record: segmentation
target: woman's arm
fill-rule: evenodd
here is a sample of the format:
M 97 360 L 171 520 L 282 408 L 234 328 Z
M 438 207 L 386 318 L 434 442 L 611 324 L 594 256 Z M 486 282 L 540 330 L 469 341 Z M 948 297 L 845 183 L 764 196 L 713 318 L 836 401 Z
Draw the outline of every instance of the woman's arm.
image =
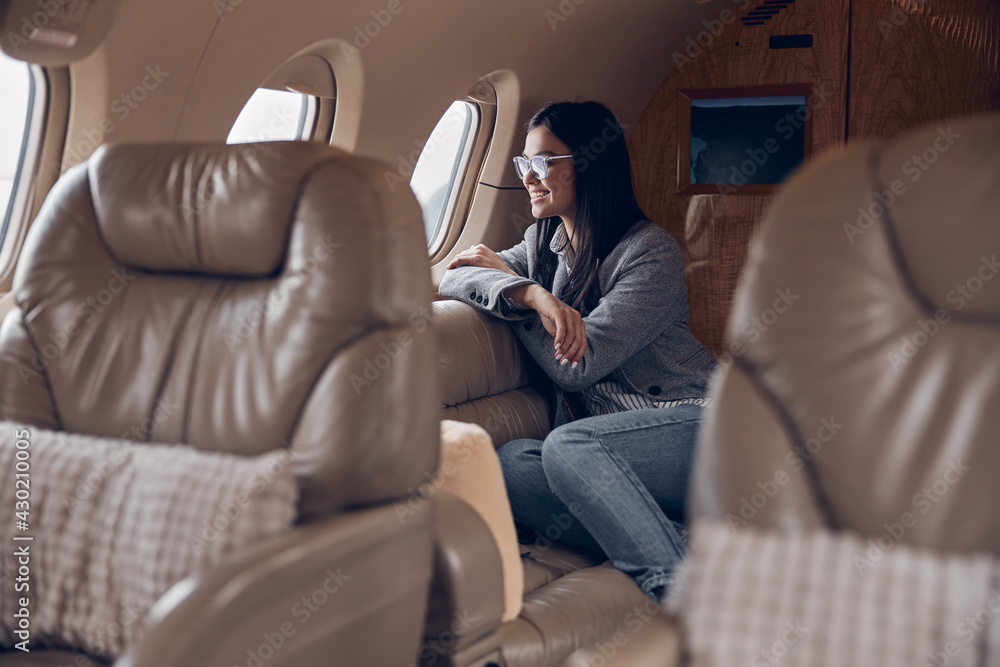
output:
M 682 256 L 676 243 L 671 237 L 666 248 L 656 236 L 641 241 L 623 263 L 623 268 L 615 284 L 588 315 L 582 318 L 587 344 L 578 365 L 564 364 L 553 355 L 554 336 L 542 326 L 535 327 L 523 326 L 518 329 L 518 335 L 533 358 L 552 380 L 566 391 L 578 391 L 602 379 L 639 351 L 648 346 L 673 322 L 684 319 L 687 309 Z
M 533 226 L 526 234 L 524 240 L 510 249 L 497 254 L 484 245 L 474 246 L 453 258 L 439 286 L 438 292 L 442 297 L 460 300 L 499 318 L 511 320 L 524 319 L 531 312 L 501 297 L 504 292 L 513 287 L 536 284 L 527 277 L 529 269 L 527 255 L 533 243 Z
M 586 325 L 580 313 L 537 284 L 531 284 L 510 288 L 504 292 L 504 296 L 525 308 L 529 308 L 538 312 L 542 325 L 549 335 L 553 336 L 553 357 L 563 365 L 570 364 L 574 369 L 583 356 L 587 347 Z

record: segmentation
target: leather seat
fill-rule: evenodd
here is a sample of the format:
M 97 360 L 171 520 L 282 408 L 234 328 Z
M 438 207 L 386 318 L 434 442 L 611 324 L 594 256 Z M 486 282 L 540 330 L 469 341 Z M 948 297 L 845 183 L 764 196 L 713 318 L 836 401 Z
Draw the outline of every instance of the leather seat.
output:
M 559 544 L 557 532 L 533 536 L 521 547 L 524 570 L 524 605 L 518 618 L 502 624 L 503 594 L 500 563 L 493 537 L 471 509 L 459 499 L 439 493 L 435 576 L 425 637 L 426 654 L 438 664 L 460 667 L 500 665 L 507 667 L 539 667 L 601 665 L 670 667 L 679 657 L 679 644 L 673 621 L 659 605 L 642 594 L 631 578 L 613 568 L 605 559 Z M 444 417 L 479 424 L 490 434 L 496 447 L 518 437 L 544 438 L 549 430 L 550 411 L 541 372 L 520 345 L 507 324 L 458 301 L 438 301 L 432 304 L 437 335 Z M 477 623 L 445 647 L 441 641 L 455 615 L 464 611 L 477 619 Z
M 859 664 L 947 664 L 956 654 L 955 627 L 982 606 L 994 579 L 990 557 L 1000 556 L 1000 517 L 997 513 L 1000 415 L 1000 167 L 1000 114 L 944 120 L 890 142 L 853 144 L 802 169 L 776 197 L 752 249 L 728 326 L 727 345 L 733 360 L 712 385 L 713 404 L 701 431 L 691 490 L 692 581 L 683 614 L 687 648 L 693 665 L 725 664 L 735 647 L 749 653 L 787 617 L 813 628 L 790 663 Z M 977 629 L 975 650 L 966 650 L 957 662 L 995 665 L 996 623 Z M 784 634 L 776 652 L 755 654 L 754 662 L 776 661 L 790 647 Z M 730 572 L 746 586 L 718 584 Z
M 142 642 L 116 665 L 233 665 L 247 662 L 246 647 L 285 620 L 293 602 L 314 591 L 333 561 L 349 572 L 352 580 L 311 619 L 308 632 L 295 633 L 267 665 L 355 664 L 397 666 L 414 662 L 420 639 L 432 566 L 433 503 L 425 503 L 401 523 L 392 507 L 437 468 L 438 414 L 434 333 L 416 315 L 428 309 L 431 289 L 419 207 L 408 188 L 394 193 L 384 184 L 384 166 L 319 145 L 292 142 L 235 146 L 208 144 L 109 145 L 61 178 L 31 228 L 13 282 L 16 305 L 0 327 L 0 418 L 73 433 L 165 443 L 183 443 L 205 450 L 251 456 L 282 447 L 291 449 L 300 494 L 298 523 L 290 533 L 262 544 L 176 586 L 155 608 Z M 34 650 L 0 655 L 0 665 L 83 664 L 73 654 Z M 156 406 L 165 403 L 173 409 L 153 419 Z
M 716 521 L 788 531 L 822 527 L 847 530 L 876 539 L 908 512 L 920 519 L 893 538 L 910 545 L 952 552 L 1000 554 L 1000 516 L 997 511 L 1000 416 L 1000 175 L 1000 114 L 946 120 L 888 143 L 859 143 L 802 170 L 775 200 L 753 248 L 728 326 L 729 348 L 735 359 L 713 387 L 714 403 L 702 430 L 692 488 L 693 532 L 700 522 Z

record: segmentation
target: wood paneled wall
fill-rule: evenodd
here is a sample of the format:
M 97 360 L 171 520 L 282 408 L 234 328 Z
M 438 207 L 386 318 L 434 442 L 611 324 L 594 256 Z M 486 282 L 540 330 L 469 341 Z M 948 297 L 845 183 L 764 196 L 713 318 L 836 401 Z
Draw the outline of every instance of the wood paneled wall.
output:
M 1000 2 L 992 0 L 708 0 L 719 5 L 718 19 L 707 23 L 703 32 L 691 35 L 686 53 L 673 55 L 675 67 L 661 85 L 629 137 L 638 197 L 648 216 L 673 233 L 685 253 L 692 331 L 718 356 L 722 351 L 725 327 L 738 279 L 745 265 L 749 246 L 771 197 L 738 194 L 680 195 L 677 186 L 677 98 L 681 89 L 811 82 L 818 97 L 813 110 L 813 147 L 815 156 L 848 140 L 889 137 L 933 121 L 964 114 L 1000 110 Z M 768 47 L 771 35 L 813 34 L 812 48 L 776 50 Z
M 849 0 L 799 0 L 782 8 L 775 1 L 737 2 L 718 0 L 719 18 L 705 26 L 704 32 L 692 35 L 686 53 L 674 55 L 676 67 L 662 84 L 631 133 L 629 143 L 639 200 L 648 216 L 673 234 L 684 251 L 692 331 L 717 356 L 722 350 L 724 330 L 737 280 L 745 265 L 749 243 L 771 197 L 758 195 L 680 195 L 677 191 L 677 101 L 679 89 L 795 83 L 812 83 L 814 92 L 812 146 L 815 155 L 843 142 L 846 106 Z M 770 35 L 811 34 L 815 37 L 811 49 L 769 49 Z M 767 18 L 762 25 L 745 25 L 744 20 L 762 11 Z
M 853 0 L 848 139 L 888 138 L 920 125 L 953 116 L 1000 109 L 1000 3 L 995 0 Z

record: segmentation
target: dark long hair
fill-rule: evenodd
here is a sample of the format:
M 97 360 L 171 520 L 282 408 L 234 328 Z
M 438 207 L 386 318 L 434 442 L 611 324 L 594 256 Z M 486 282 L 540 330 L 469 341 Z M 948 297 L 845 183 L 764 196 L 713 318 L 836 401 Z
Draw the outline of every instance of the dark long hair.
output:
M 577 249 L 574 254 L 569 243 L 563 248 L 571 266 L 562 300 L 585 315 L 595 307 L 600 297 L 598 278 L 599 267 L 632 226 L 645 217 L 635 197 L 631 167 L 624 132 L 615 117 L 607 107 L 595 101 L 581 102 L 563 102 L 546 105 L 533 116 L 526 126 L 527 132 L 542 125 L 571 149 L 575 168 L 576 212 L 574 227 Z M 550 290 L 558 260 L 549 247 L 561 221 L 557 216 L 539 220 L 534 252 L 535 280 Z

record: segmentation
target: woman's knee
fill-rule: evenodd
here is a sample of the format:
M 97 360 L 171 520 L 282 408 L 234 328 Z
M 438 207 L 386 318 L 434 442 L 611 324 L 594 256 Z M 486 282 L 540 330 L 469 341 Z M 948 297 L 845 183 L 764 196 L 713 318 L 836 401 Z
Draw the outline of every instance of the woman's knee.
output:
M 518 465 L 528 461 L 534 456 L 537 456 L 540 449 L 541 441 L 530 439 L 517 439 L 508 442 L 503 445 L 497 450 L 497 454 L 501 461 L 501 465 Z
M 583 452 L 583 446 L 594 438 L 592 431 L 574 422 L 560 426 L 551 432 L 542 443 L 541 450 L 541 462 L 547 477 L 555 475 L 561 476 L 575 468 L 578 461 Z
M 502 445 L 497 451 L 504 477 L 509 487 L 518 484 L 519 480 L 527 478 L 526 472 L 533 466 L 540 466 L 540 453 L 541 441 L 529 439 L 517 439 Z
M 570 497 L 579 498 L 612 492 L 622 481 L 622 468 L 626 466 L 607 446 L 599 430 L 586 423 L 572 422 L 561 427 L 546 439 L 542 448 L 542 464 L 545 475 L 552 489 L 565 501 Z

